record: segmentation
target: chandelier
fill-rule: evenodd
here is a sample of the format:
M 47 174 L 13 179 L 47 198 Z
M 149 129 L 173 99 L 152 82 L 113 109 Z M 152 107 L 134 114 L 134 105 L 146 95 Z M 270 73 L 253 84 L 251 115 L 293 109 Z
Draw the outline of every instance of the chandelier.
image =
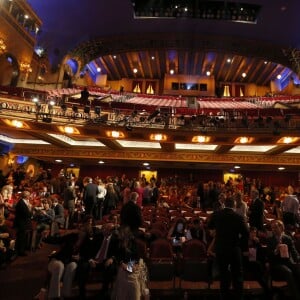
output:
M 25 62 L 21 62 L 20 65 L 20 71 L 25 73 L 29 73 L 33 71 L 32 70 L 30 63 Z

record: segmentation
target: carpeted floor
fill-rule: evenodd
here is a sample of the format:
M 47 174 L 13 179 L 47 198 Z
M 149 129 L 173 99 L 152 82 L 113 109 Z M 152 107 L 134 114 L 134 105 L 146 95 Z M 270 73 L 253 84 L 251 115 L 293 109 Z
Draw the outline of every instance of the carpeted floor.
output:
M 6 267 L 6 269 L 0 271 L 0 300 L 32 300 L 37 293 L 43 285 L 45 281 L 46 275 L 46 268 L 48 260 L 48 256 L 52 251 L 57 249 L 57 245 L 48 244 L 44 244 L 42 248 L 34 252 L 27 252 L 29 256 L 22 257 L 18 257 Z

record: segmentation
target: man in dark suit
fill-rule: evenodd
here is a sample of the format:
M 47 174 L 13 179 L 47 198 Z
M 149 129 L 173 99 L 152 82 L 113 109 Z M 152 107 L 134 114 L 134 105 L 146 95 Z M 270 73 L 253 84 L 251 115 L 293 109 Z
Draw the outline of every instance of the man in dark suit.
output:
M 264 204 L 262 200 L 260 199 L 258 190 L 254 189 L 252 189 L 250 193 L 251 199 L 251 204 L 249 208 L 249 221 L 250 227 L 254 227 L 258 229 L 257 230 L 261 231 L 263 230 L 264 218 Z
M 94 208 L 96 204 L 98 191 L 98 187 L 95 183 L 94 185 L 92 178 L 86 178 L 84 181 L 83 200 L 83 201 L 85 208 L 85 214 L 88 215 L 92 215 L 93 213 Z
M 31 217 L 32 215 L 31 210 L 31 206 L 29 202 L 30 194 L 28 191 L 23 191 L 20 199 L 17 203 L 15 207 L 15 212 L 14 227 L 16 230 L 16 250 L 18 255 L 20 256 L 24 256 L 26 255 L 25 251 L 26 247 L 26 230 L 31 228 Z
M 94 269 L 103 273 L 103 278 L 101 294 L 104 296 L 108 293 L 109 285 L 112 283 L 117 272 L 117 262 L 115 258 L 117 255 L 119 239 L 113 223 L 107 223 L 102 226 L 100 234 L 94 234 L 93 239 L 88 242 L 90 244 L 86 247 L 80 247 L 83 249 L 80 253 L 80 259 L 78 263 L 78 271 L 77 269 L 80 298 L 81 299 L 86 299 L 86 285 L 90 271 Z
M 215 240 L 215 245 L 216 261 L 219 268 L 220 276 L 220 285 L 221 299 L 223 300 L 232 299 L 229 290 L 232 282 L 234 298 L 238 300 L 243 299 L 243 276 L 242 253 L 247 251 L 249 233 L 247 225 L 243 217 L 238 214 L 234 211 L 235 203 L 232 198 L 226 198 L 224 202 L 225 208 L 213 214 L 208 224 L 210 229 L 214 229 L 216 233 Z
M 130 195 L 130 199 L 129 200 L 122 208 L 120 214 L 120 225 L 123 226 L 129 226 L 134 235 L 138 234 L 139 227 L 141 227 L 143 221 L 142 218 L 142 214 L 140 206 L 137 205 L 137 200 L 139 196 L 140 195 L 136 192 L 132 192 Z

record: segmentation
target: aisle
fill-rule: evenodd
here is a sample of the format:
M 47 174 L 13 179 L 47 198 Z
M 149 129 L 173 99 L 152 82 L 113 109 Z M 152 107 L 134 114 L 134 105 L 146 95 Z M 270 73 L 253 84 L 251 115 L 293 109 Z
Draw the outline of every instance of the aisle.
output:
M 45 280 L 48 260 L 48 256 L 52 251 L 57 249 L 59 246 L 44 243 L 42 248 L 34 252 L 27 252 L 29 256 L 23 257 L 18 257 L 4 270 L 0 270 L 0 280 L 1 284 L 0 293 L 0 300 L 32 300 L 33 298 L 38 292 L 42 286 Z

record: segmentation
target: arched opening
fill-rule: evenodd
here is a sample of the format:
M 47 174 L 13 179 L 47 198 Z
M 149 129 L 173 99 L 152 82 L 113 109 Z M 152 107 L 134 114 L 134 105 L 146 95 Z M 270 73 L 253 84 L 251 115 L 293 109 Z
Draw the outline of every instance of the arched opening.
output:
M 4 55 L 0 55 L 0 85 L 5 86 L 9 86 L 16 87 L 18 82 L 19 74 L 19 69 L 17 61 L 13 56 L 7 53 L 2 54 Z

